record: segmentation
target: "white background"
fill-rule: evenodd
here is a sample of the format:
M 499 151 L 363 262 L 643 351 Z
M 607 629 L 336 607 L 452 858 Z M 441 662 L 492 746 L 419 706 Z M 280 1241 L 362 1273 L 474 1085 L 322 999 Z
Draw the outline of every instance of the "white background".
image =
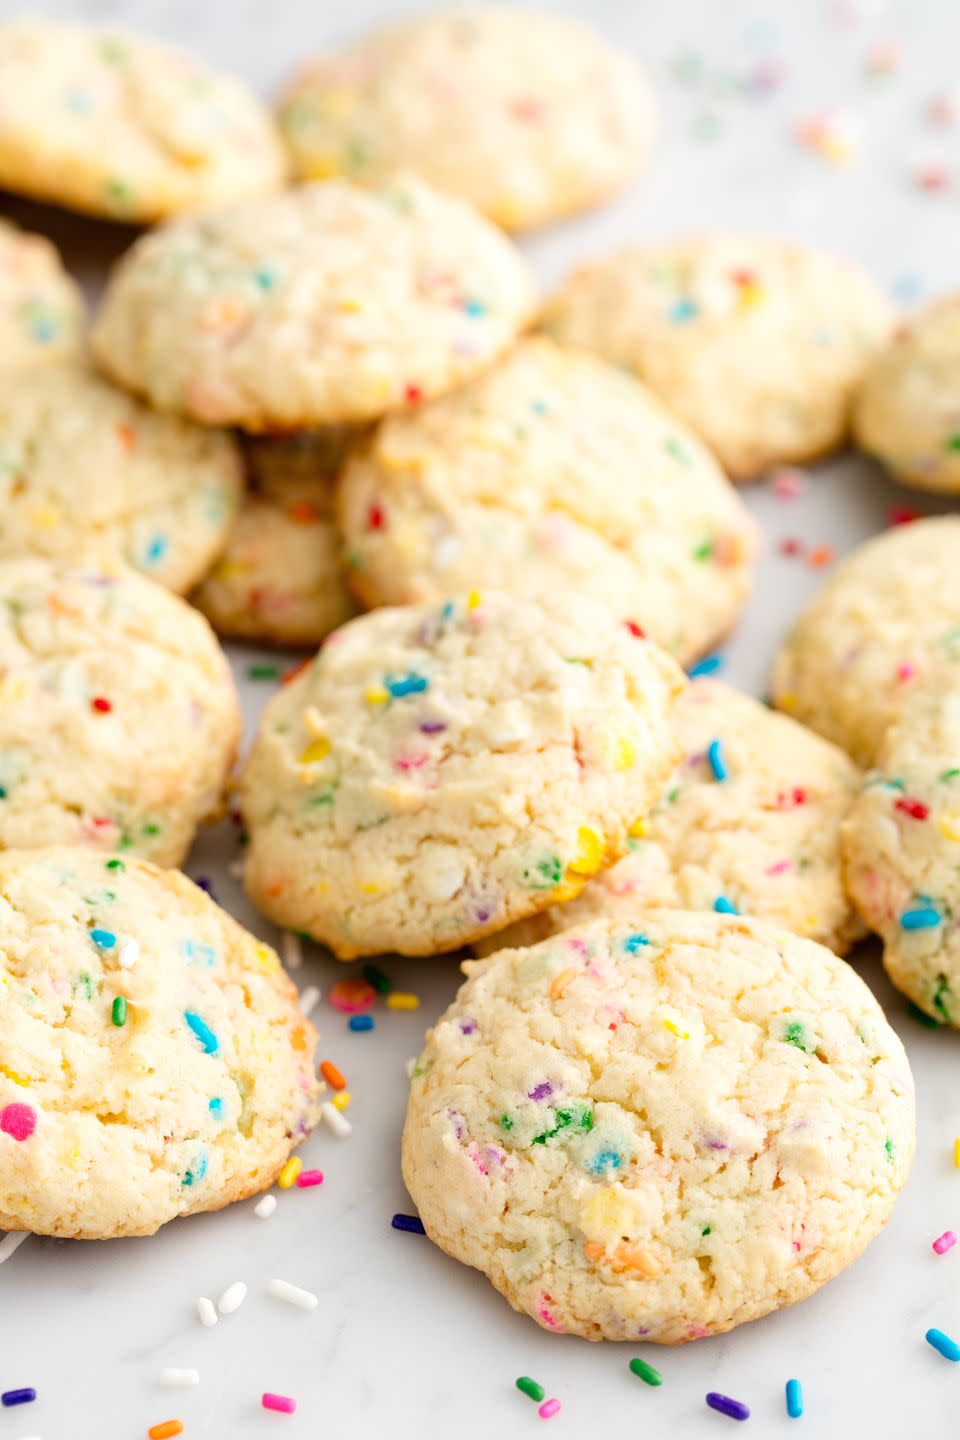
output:
M 546 1435 L 582 1436 L 604 1424 L 621 1435 L 719 1436 L 733 1423 L 705 1409 L 704 1393 L 717 1388 L 751 1405 L 750 1435 L 789 1434 L 782 1389 L 790 1375 L 803 1380 L 807 1408 L 798 1434 L 940 1437 L 957 1432 L 960 1368 L 940 1359 L 922 1340 L 929 1324 L 960 1336 L 960 1248 L 938 1259 L 929 1244 L 945 1227 L 960 1228 L 960 1172 L 952 1167 L 953 1138 L 960 1133 L 960 1037 L 921 1028 L 884 981 L 874 952 L 856 958 L 907 1043 L 919 1086 L 919 1147 L 912 1179 L 889 1227 L 860 1261 L 810 1301 L 721 1338 L 643 1354 L 665 1374 L 663 1388 L 651 1391 L 626 1370 L 633 1348 L 548 1335 L 513 1312 L 487 1284 L 418 1238 L 390 1230 L 391 1213 L 410 1208 L 399 1176 L 398 1149 L 405 1094 L 404 1061 L 419 1049 L 422 1030 L 453 996 L 458 976 L 451 960 L 387 963 L 395 982 L 424 999 L 416 1015 L 377 1011 L 375 1032 L 355 1036 L 325 1001 L 318 1009 L 322 1055 L 335 1059 L 349 1079 L 354 1134 L 345 1142 L 319 1131 L 301 1152 L 328 1177 L 319 1190 L 283 1192 L 274 1218 L 259 1222 L 249 1202 L 227 1213 L 173 1223 L 155 1238 L 97 1245 L 30 1239 L 0 1271 L 0 1388 L 36 1385 L 37 1404 L 0 1413 L 0 1440 L 124 1440 L 173 1415 L 184 1419 L 187 1437 L 464 1437 L 539 1434 L 536 1407 L 512 1388 L 517 1374 L 534 1375 L 564 1406 Z M 646 60 L 661 99 L 662 137 L 651 170 L 633 192 L 608 208 L 525 245 L 549 285 L 577 260 L 628 242 L 696 228 L 760 228 L 819 242 L 858 257 L 899 297 L 913 301 L 960 284 L 960 126 L 937 130 L 923 116 L 927 101 L 960 82 L 960 6 L 949 0 L 832 4 L 814 0 L 586 0 L 557 8 L 581 11 Z M 761 484 L 747 494 L 768 538 L 754 600 L 727 652 L 727 677 L 762 695 L 777 640 L 824 575 L 778 552 L 785 536 L 846 551 L 885 525 L 894 502 L 930 511 L 944 506 L 891 486 L 866 461 L 846 457 L 816 469 L 801 500 L 786 503 Z M 403 5 L 360 0 L 338 8 L 294 0 L 60 0 L 50 12 L 132 23 L 179 40 L 270 92 L 312 51 Z M 60 240 L 72 265 L 91 283 L 128 239 L 125 232 L 11 202 L 0 207 Z M 795 122 L 838 106 L 861 135 L 857 164 L 837 169 L 793 139 Z M 275 938 L 246 905 L 226 870 L 235 841 L 226 827 L 202 838 L 187 869 L 212 878 L 218 897 L 261 934 Z M 237 1277 L 251 1287 L 243 1309 L 208 1332 L 195 1319 L 195 1296 L 216 1296 Z M 311 1288 L 322 1298 L 312 1315 L 291 1310 L 263 1293 L 274 1275 Z M 925 194 L 912 180 L 914 169 L 930 160 L 956 167 L 953 193 Z M 902 66 L 886 79 L 867 74 L 871 46 L 888 39 L 902 46 Z M 166 1365 L 199 1367 L 198 1390 L 162 1391 L 158 1371 Z M 297 979 L 327 987 L 345 971 L 313 951 Z M 265 1388 L 297 1397 L 296 1417 L 268 1415 L 258 1405 Z M 273 685 L 243 682 L 249 731 Z M 772 60 L 784 73 L 771 93 L 758 92 L 755 78 Z M 235 649 L 238 677 L 264 653 Z

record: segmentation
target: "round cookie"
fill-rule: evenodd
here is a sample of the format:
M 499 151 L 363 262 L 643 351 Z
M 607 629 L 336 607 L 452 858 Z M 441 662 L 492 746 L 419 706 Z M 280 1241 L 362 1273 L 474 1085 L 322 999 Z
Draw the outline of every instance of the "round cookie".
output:
M 23 17 L 0 28 L 0 185 L 9 190 L 100 217 L 145 225 L 182 211 L 262 195 L 282 187 L 287 165 L 281 138 L 263 103 L 243 83 L 160 41 L 120 30 Z
M 5 376 L 0 396 L 0 558 L 37 554 L 68 562 L 84 552 L 120 559 L 170 589 L 184 593 L 204 575 L 225 544 L 242 494 L 242 468 L 238 450 L 231 436 L 154 412 L 81 365 L 33 367 Z
M 750 479 L 774 464 L 809 461 L 841 445 L 847 433 L 853 396 L 870 362 L 891 331 L 892 311 L 883 294 L 860 269 L 831 255 L 763 237 L 716 235 L 633 249 L 578 271 L 548 306 L 542 324 L 559 341 L 583 347 L 636 372 L 711 447 L 726 470 L 737 479 Z
M 534 286 L 524 262 L 506 237 L 461 202 L 436 194 L 416 180 L 399 177 L 375 192 L 335 181 L 304 186 L 287 194 L 178 222 L 141 238 L 113 270 L 93 333 L 95 353 L 114 379 L 146 397 L 157 409 L 179 411 L 207 424 L 233 424 L 252 431 L 295 429 L 366 420 L 450 390 L 489 364 L 509 345 L 533 312 Z
M 34 559 L 0 561 L 0 850 L 60 844 L 84 844 L 141 855 L 165 866 L 179 865 L 188 851 L 197 823 L 216 814 L 239 739 L 240 715 L 229 667 L 205 620 L 180 599 L 132 571 L 121 568 L 73 569 Z
M 883 740 L 874 771 L 868 776 L 844 828 L 848 889 L 867 923 L 884 941 L 884 963 L 892 982 L 920 1008 L 938 1020 L 960 1028 L 960 939 L 957 928 L 960 902 L 960 685 L 945 685 L 939 675 L 916 687 Z
M 774 704 L 844 748 L 863 766 L 872 765 L 885 733 L 919 681 L 943 669 L 951 673 L 960 655 L 960 598 L 955 581 L 960 557 L 960 516 L 926 519 L 888 530 L 860 547 L 840 565 L 797 622 L 778 655 L 771 680 Z
M 79 289 L 63 268 L 58 252 L 46 238 L 22 230 L 6 220 L 0 220 L 0 368 L 5 369 L 50 358 L 76 355 L 81 350 L 84 319 L 84 303 Z
M 923 489 L 954 494 L 960 492 L 960 296 L 951 296 L 926 308 L 899 329 L 893 339 L 869 369 L 858 396 L 854 417 L 854 430 L 859 446 L 878 457 L 903 482 Z
M 624 853 L 628 831 L 657 795 L 676 755 L 668 714 L 684 678 L 669 657 L 600 606 L 580 596 L 566 611 L 499 596 L 472 595 L 440 605 L 381 609 L 351 622 L 328 638 L 314 663 L 270 703 L 242 779 L 242 810 L 249 835 L 245 879 L 250 897 L 272 920 L 327 944 L 342 959 L 377 953 L 429 954 L 457 948 L 581 890 L 588 877 Z
M 641 384 L 616 368 L 538 338 L 522 342 L 505 360 L 461 390 L 411 413 L 389 417 L 347 462 L 338 496 L 350 582 L 366 606 L 428 601 L 474 585 L 535 597 L 574 593 L 590 595 L 636 623 L 684 663 L 728 632 L 746 598 L 758 539 L 755 525 L 710 454 Z
M 477 952 L 532 942 L 596 918 L 627 921 L 649 905 L 753 914 L 843 953 L 864 933 L 843 886 L 840 829 L 857 792 L 860 775 L 845 753 L 796 723 L 718 681 L 702 679 L 690 685 L 673 708 L 673 726 L 684 755 L 643 828 L 630 840 L 630 854 L 590 881 L 579 898 L 551 908 L 482 942 Z
M 339 53 L 318 58 L 295 79 L 281 104 L 280 121 L 298 173 L 306 179 L 342 175 L 360 183 L 378 184 L 398 170 L 409 169 L 439 189 L 463 196 L 507 230 L 523 230 L 595 204 L 625 185 L 645 160 L 654 131 L 654 103 L 641 67 L 580 21 L 555 14 L 522 12 L 496 5 L 422 15 L 375 30 Z
M 307 432 L 286 438 L 247 440 L 246 448 L 254 485 L 229 536 L 224 554 L 191 598 L 221 635 L 284 645 L 315 646 L 356 610 L 342 575 L 340 536 L 333 518 L 333 486 L 354 429 L 333 427 L 328 431 Z
M 125 856 L 106 856 L 69 847 L 0 855 L 0 980 L 5 994 L 0 1020 L 0 1228 L 68 1238 L 99 1239 L 150 1234 L 176 1216 L 214 1210 L 267 1188 L 315 1120 L 318 1087 L 311 1062 L 317 1035 L 297 1007 L 297 994 L 274 953 L 240 926 L 184 876 Z
M 873 995 L 851 967 L 822 947 L 759 920 L 661 909 L 637 914 L 631 924 L 596 921 L 527 949 L 507 950 L 464 967 L 469 978 L 428 1038 L 413 1071 L 403 1145 L 403 1176 L 428 1234 L 445 1252 L 483 1272 L 516 1309 L 547 1329 L 590 1338 L 678 1343 L 719 1333 L 807 1297 L 851 1262 L 882 1228 L 909 1173 L 915 1138 L 913 1087 L 907 1056 Z

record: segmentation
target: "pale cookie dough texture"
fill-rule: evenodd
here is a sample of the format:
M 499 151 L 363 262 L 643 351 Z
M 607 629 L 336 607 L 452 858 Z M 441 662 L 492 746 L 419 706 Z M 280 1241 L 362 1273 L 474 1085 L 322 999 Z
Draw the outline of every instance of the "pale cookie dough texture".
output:
M 222 636 L 286 645 L 314 646 L 356 611 L 342 573 L 340 536 L 333 517 L 333 489 L 354 431 L 352 427 L 331 427 L 328 431 L 304 432 L 286 438 L 250 438 L 245 446 L 253 483 L 220 561 L 191 598 Z
M 923 489 L 954 494 L 960 492 L 960 296 L 952 296 L 928 307 L 899 329 L 889 347 L 882 352 L 868 372 L 857 401 L 854 419 L 855 435 L 861 447 L 878 457 L 903 482 Z
M 960 516 L 927 519 L 896 527 L 867 542 L 843 562 L 796 623 L 776 659 L 771 687 L 776 705 L 848 751 L 863 767 L 873 764 L 886 731 L 919 683 L 941 672 L 949 689 L 960 658 L 960 590 L 956 584 L 960 555 Z
M 703 678 L 690 685 L 673 708 L 673 725 L 684 754 L 641 833 L 630 838 L 630 854 L 590 881 L 580 896 L 565 905 L 553 907 L 482 942 L 480 954 L 505 946 L 533 943 L 559 931 L 595 918 L 627 921 L 649 905 L 753 914 L 843 953 L 864 931 L 843 888 L 840 829 L 859 787 L 860 774 L 844 752 L 794 722 L 720 682 Z
M 56 847 L 0 856 L 0 980 L 5 998 L 0 1010 L 0 1228 L 68 1238 L 99 1239 L 150 1234 L 175 1217 L 213 1210 L 267 1188 L 315 1120 L 318 1089 L 311 1064 L 316 1037 L 274 952 L 250 935 L 184 876 L 137 860 Z
M 604 602 L 686 663 L 730 630 L 747 596 L 758 541 L 754 523 L 709 452 L 633 377 L 588 356 L 535 339 L 522 342 L 503 362 L 456 393 L 418 410 L 386 419 L 346 465 L 338 498 L 351 584 L 366 606 L 419 602 L 478 585 L 533 597 L 585 594 Z
M 413 1071 L 403 1146 L 403 1176 L 430 1238 L 453 1257 L 484 1272 L 514 1307 L 548 1330 L 590 1338 L 675 1344 L 719 1333 L 805 1298 L 854 1260 L 885 1223 L 910 1170 L 915 1138 L 913 1086 L 907 1056 L 873 995 L 851 967 L 814 943 L 760 920 L 653 909 L 628 924 L 597 920 L 531 948 L 507 950 L 464 967 L 470 979 L 428 1038 Z
M 940 675 L 916 688 L 883 741 L 874 772 L 869 775 L 845 828 L 848 888 L 867 923 L 884 939 L 884 964 L 894 984 L 933 1018 L 960 1028 L 960 689 L 960 682 L 947 687 Z
M 440 189 L 463 196 L 507 230 L 525 230 L 596 203 L 624 186 L 645 161 L 654 131 L 654 104 L 642 68 L 587 26 L 564 16 L 479 6 L 427 15 L 379 29 L 339 53 L 321 56 L 298 76 L 284 98 L 279 116 L 298 173 L 307 179 L 343 175 L 360 183 L 377 184 L 397 170 L 409 169 Z
M 453 389 L 496 359 L 530 318 L 535 301 L 532 277 L 510 241 L 463 202 L 436 194 L 416 180 L 398 178 L 375 192 L 338 181 L 303 186 L 284 195 L 181 221 L 141 238 L 115 267 L 93 333 L 94 348 L 108 373 L 160 409 L 178 411 L 207 424 L 233 424 L 251 431 L 294 429 L 366 420 Z
M 151 223 L 182 211 L 277 191 L 285 180 L 286 162 L 282 140 L 265 106 L 243 83 L 159 41 L 129 32 L 23 17 L 0 28 L 0 185 L 9 190 L 100 217 L 140 224 Z
M 351 622 L 328 639 L 312 666 L 270 702 L 242 781 L 242 808 L 249 835 L 245 879 L 250 897 L 272 920 L 324 942 L 342 959 L 388 951 L 424 955 L 450 950 L 578 892 L 590 876 L 625 853 L 629 829 L 649 809 L 676 757 L 669 710 L 684 678 L 669 657 L 602 607 L 580 597 L 566 609 L 473 594 L 432 606 L 383 609 Z
M 543 325 L 557 340 L 582 347 L 635 371 L 712 449 L 734 479 L 751 479 L 772 465 L 808 461 L 839 447 L 848 433 L 853 396 L 870 361 L 889 336 L 893 312 L 880 290 L 856 267 L 836 257 L 768 238 L 716 235 L 633 249 L 579 270 L 547 307 Z
M 24 231 L 4 220 L 0 220 L 0 369 L 29 364 L 45 359 L 76 355 L 81 350 L 84 319 L 84 304 L 79 289 L 64 269 L 56 248 L 44 237 Z
M 182 862 L 199 821 L 216 816 L 239 737 L 240 715 L 229 667 L 205 620 L 183 601 L 129 569 L 64 568 L 39 559 L 0 561 L 0 850 L 81 843 L 140 855 L 164 866 Z
M 239 451 L 231 436 L 174 417 L 156 414 L 79 363 L 27 368 L 4 376 L 0 390 L 0 559 L 35 554 L 69 562 L 84 554 L 120 559 L 168 588 L 184 593 L 205 574 L 224 546 L 240 502 L 243 480 Z

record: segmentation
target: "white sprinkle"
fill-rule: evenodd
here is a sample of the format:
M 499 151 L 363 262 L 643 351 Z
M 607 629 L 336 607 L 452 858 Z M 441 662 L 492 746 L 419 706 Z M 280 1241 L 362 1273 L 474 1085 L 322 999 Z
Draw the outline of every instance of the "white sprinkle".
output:
M 329 1102 L 325 1102 L 320 1109 L 321 1117 L 331 1132 L 339 1138 L 344 1138 L 352 1133 L 352 1126 L 343 1114 Z
M 206 1297 L 198 1297 L 196 1304 L 198 1316 L 202 1325 L 208 1328 L 215 1326 L 218 1318 L 215 1307 L 210 1299 Z
M 118 961 L 120 966 L 125 969 L 131 969 L 139 957 L 140 947 L 139 942 L 131 936 L 121 942 L 118 954 Z
M 282 954 L 285 967 L 290 970 L 299 970 L 303 964 L 303 955 L 301 942 L 299 936 L 293 932 L 285 931 L 282 934 Z
M 223 1293 L 216 1304 L 220 1316 L 227 1316 L 236 1312 L 245 1300 L 247 1292 L 247 1284 L 242 1281 L 234 1281 Z
M 242 878 L 244 871 L 244 860 L 239 858 L 230 862 L 227 867 L 229 875 L 234 878 Z
M 321 999 L 321 992 L 318 986 L 311 985 L 307 987 L 300 993 L 299 1002 L 301 1011 L 305 1016 L 309 1016 Z
M 417 1057 L 411 1057 L 404 1063 L 404 1068 L 405 1074 L 408 1079 L 411 1079 L 417 1063 Z
M 31 1231 L 9 1232 L 0 1243 L 0 1264 L 10 1258 L 15 1252 L 30 1236 Z
M 263 1196 L 254 1207 L 254 1212 L 257 1217 L 261 1219 L 266 1219 L 271 1217 L 277 1208 L 277 1200 L 274 1195 L 268 1193 Z
M 191 1368 L 168 1368 L 161 1370 L 160 1380 L 161 1384 L 169 1388 L 182 1388 L 191 1387 L 199 1384 L 199 1370 Z
M 319 1296 L 282 1279 L 272 1279 L 268 1285 L 267 1290 L 270 1295 L 305 1311 L 310 1311 L 316 1308 L 319 1302 Z

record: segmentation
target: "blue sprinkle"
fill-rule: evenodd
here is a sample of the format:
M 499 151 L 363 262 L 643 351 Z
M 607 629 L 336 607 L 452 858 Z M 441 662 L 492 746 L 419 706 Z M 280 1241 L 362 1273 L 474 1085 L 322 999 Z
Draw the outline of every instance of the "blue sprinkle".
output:
M 900 926 L 907 931 L 911 931 L 934 928 L 942 924 L 942 918 L 938 911 L 931 906 L 922 906 L 917 908 L 903 912 L 900 916 Z
M 5 1407 L 12 1407 L 36 1401 L 36 1389 L 32 1387 L 23 1387 L 3 1392 L 0 1396 L 0 1402 Z
M 90 938 L 97 947 L 101 949 L 112 949 L 116 943 L 116 935 L 104 929 L 95 928 L 90 931 Z
M 396 1213 L 392 1218 L 391 1224 L 394 1229 L 410 1233 L 421 1235 L 425 1234 L 425 1229 L 419 1217 L 400 1213 Z
M 698 308 L 695 302 L 689 298 L 681 298 L 672 305 L 668 313 L 668 317 L 672 323 L 684 323 L 695 318 L 698 312 Z
M 161 560 L 165 554 L 168 548 L 168 542 L 166 538 L 162 536 L 156 536 L 150 541 L 146 551 L 146 562 L 149 564 L 155 564 Z
M 722 914 L 737 915 L 739 912 L 732 902 L 724 896 L 720 896 L 715 899 L 713 907 L 715 912 Z
M 960 1361 L 960 1346 L 943 1332 L 935 1328 L 930 1328 L 926 1333 L 925 1340 L 946 1359 L 952 1362 Z
M 401 677 L 386 676 L 384 682 L 385 687 L 390 695 L 395 698 L 403 698 L 410 695 L 424 693 L 428 688 L 429 683 L 427 678 L 414 672 L 410 672 L 406 675 Z
M 223 1100 L 219 1097 L 214 1097 L 209 1100 L 208 1105 L 209 1112 L 216 1117 L 221 1117 L 223 1112 Z
M 803 1414 L 803 1397 L 801 1383 L 796 1379 L 791 1379 L 786 1382 L 786 1408 L 789 1418 L 800 1418 Z
M 443 606 L 441 610 L 441 621 L 448 622 L 453 618 L 455 611 L 455 607 L 453 601 L 448 601 Z
M 202 1181 L 207 1171 L 208 1160 L 206 1152 L 202 1151 L 199 1160 L 195 1167 L 186 1171 L 182 1182 L 184 1187 L 190 1187 Z
M 351 1031 L 358 1032 L 364 1032 L 373 1030 L 375 1025 L 374 1018 L 368 1014 L 358 1014 L 350 1017 L 348 1023 L 348 1027 Z
M 715 674 L 723 668 L 724 662 L 724 657 L 717 653 L 706 656 L 695 664 L 687 671 L 689 679 L 694 679 Z
M 470 299 L 466 301 L 463 307 L 466 314 L 472 318 L 481 318 L 487 314 L 487 307 L 482 301 Z
M 718 739 L 714 739 L 707 748 L 707 759 L 715 781 L 724 782 L 728 777 L 728 770 L 723 757 L 722 748 L 722 742 Z
M 216 1036 L 199 1015 L 191 1011 L 184 1011 L 184 1018 L 189 1027 L 200 1042 L 205 1052 L 210 1055 L 215 1056 L 219 1053 L 219 1043 Z
M 215 964 L 217 957 L 216 949 L 211 945 L 195 941 L 191 939 L 187 939 L 182 942 L 181 948 L 189 964 L 201 964 L 207 968 L 211 967 Z
M 628 954 L 634 955 L 642 948 L 650 945 L 650 941 L 648 937 L 638 932 L 629 936 L 624 940 L 623 945 Z
M 610 1150 L 604 1150 L 597 1153 L 590 1162 L 588 1167 L 594 1174 L 601 1174 L 610 1169 L 618 1169 L 622 1163 L 623 1157 L 617 1152 Z

